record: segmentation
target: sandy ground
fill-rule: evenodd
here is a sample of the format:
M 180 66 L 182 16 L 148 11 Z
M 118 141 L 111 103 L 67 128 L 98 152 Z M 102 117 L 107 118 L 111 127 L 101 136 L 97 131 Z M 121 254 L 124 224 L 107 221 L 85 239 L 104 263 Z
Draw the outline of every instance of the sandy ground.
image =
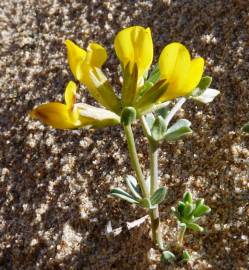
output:
M 107 196 L 111 187 L 123 185 L 123 177 L 131 172 L 125 141 L 120 127 L 106 128 L 102 130 L 59 131 L 30 120 L 27 114 L 34 106 L 44 102 L 56 100 L 61 101 L 65 85 L 72 77 L 67 65 L 64 39 L 69 38 L 86 47 L 89 41 L 97 41 L 107 47 L 110 56 L 104 70 L 113 80 L 118 89 L 118 77 L 115 72 L 118 63 L 113 50 L 113 38 L 121 28 L 132 25 L 140 25 L 152 27 L 156 59 L 165 44 L 178 40 L 189 47 L 193 55 L 202 55 L 206 60 L 206 73 L 214 77 L 213 87 L 221 90 L 221 95 L 209 106 L 199 106 L 189 101 L 180 114 L 192 121 L 194 133 L 192 137 L 172 145 L 162 144 L 160 156 L 161 183 L 169 188 L 168 198 L 161 206 L 163 228 L 165 241 L 173 241 L 176 233 L 176 222 L 170 213 L 169 208 L 175 205 L 187 188 L 197 196 L 204 197 L 213 212 L 202 221 L 206 226 L 206 232 L 188 236 L 185 245 L 197 258 L 187 266 L 175 265 L 166 269 L 209 269 L 242 270 L 249 269 L 248 257 L 249 193 L 248 183 L 249 137 L 240 133 L 240 126 L 249 119 L 249 53 L 248 49 L 249 33 L 249 4 L 247 0 L 201 0 L 141 1 L 95 0 L 91 1 L 63 0 L 2 0 L 0 4 L 0 30 L 1 34 L 0 51 L 0 81 L 1 89 L 0 126 L 1 130 L 0 151 L 0 206 L 0 270 L 16 269 L 20 270 L 43 269 L 106 269 L 165 269 L 160 265 L 158 253 L 154 250 L 149 237 L 149 224 L 145 223 L 133 231 L 125 231 L 117 237 L 108 239 L 105 235 L 105 226 L 110 220 L 114 228 L 121 226 L 125 221 L 132 221 L 144 215 L 144 211 Z M 148 168 L 147 144 L 138 125 L 136 130 L 141 160 L 144 169 Z M 92 100 L 84 92 L 84 99 L 92 104 Z

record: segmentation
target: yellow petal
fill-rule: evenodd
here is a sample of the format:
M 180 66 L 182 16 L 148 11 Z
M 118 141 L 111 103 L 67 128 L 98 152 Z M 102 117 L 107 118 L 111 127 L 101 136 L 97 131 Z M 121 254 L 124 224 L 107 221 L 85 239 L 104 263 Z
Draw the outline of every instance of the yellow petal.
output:
M 70 81 L 67 86 L 64 94 L 65 102 L 67 107 L 69 111 L 72 111 L 73 109 L 74 104 L 76 100 L 76 95 L 77 85 L 72 81 Z
M 58 129 L 69 129 L 76 128 L 78 125 L 72 121 L 68 110 L 67 106 L 61 103 L 54 102 L 50 102 L 52 103 L 43 104 L 34 109 L 30 114 L 31 116 L 32 117 L 39 120 L 43 123 L 51 126 Z
M 105 48 L 100 45 L 96 43 L 90 43 L 87 49 L 86 63 L 93 67 L 98 67 L 100 68 L 105 62 L 107 58 L 107 53 Z
M 201 80 L 204 69 L 204 59 L 200 57 L 198 57 L 191 61 L 191 63 L 187 78 L 187 79 L 183 87 L 185 94 L 185 95 L 192 92 L 197 86 Z
M 197 58 L 191 61 L 190 55 L 186 47 L 179 43 L 175 42 L 166 46 L 163 50 L 159 58 L 159 66 L 161 79 L 166 79 L 169 84 L 167 90 L 160 100 L 164 101 L 176 98 L 180 96 L 184 96 L 190 93 L 198 84 L 201 78 L 203 72 L 204 64 L 204 60 L 201 58 Z
M 175 42 L 166 46 L 163 50 L 159 58 L 159 66 L 161 77 L 161 79 L 166 79 L 170 84 L 170 82 L 181 81 L 185 78 L 186 74 L 186 73 L 189 69 L 191 60 L 190 55 L 186 47 L 179 43 Z
M 140 79 L 149 68 L 153 59 L 153 44 L 151 34 L 151 32 L 149 28 L 146 29 L 140 26 L 134 26 L 125 29 L 119 32 L 116 37 L 114 43 L 115 50 L 117 55 L 123 66 L 123 68 L 130 62 L 131 69 L 136 62 L 138 68 L 138 75 Z
M 65 43 L 67 48 L 68 60 L 71 71 L 73 74 L 75 78 L 75 79 L 80 81 L 82 76 L 82 65 L 85 59 L 87 53 L 85 53 L 87 52 L 76 45 L 76 44 L 69 40 L 66 40 Z

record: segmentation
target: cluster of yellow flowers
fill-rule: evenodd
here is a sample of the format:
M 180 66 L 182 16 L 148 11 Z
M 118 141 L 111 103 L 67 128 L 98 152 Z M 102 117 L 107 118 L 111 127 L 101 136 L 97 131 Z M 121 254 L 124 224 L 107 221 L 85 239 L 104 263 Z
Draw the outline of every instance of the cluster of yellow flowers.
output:
M 114 45 L 117 56 L 120 60 L 123 73 L 123 84 L 120 99 L 115 93 L 112 87 L 108 81 L 101 68 L 107 59 L 107 53 L 104 47 L 96 43 L 92 43 L 84 50 L 68 39 L 65 43 L 67 48 L 68 60 L 70 68 L 76 80 L 85 85 L 92 97 L 106 109 L 96 107 L 83 103 L 76 103 L 76 97 L 77 85 L 72 81 L 69 82 L 66 88 L 64 96 L 65 100 L 65 104 L 54 102 L 40 105 L 31 112 L 32 117 L 38 119 L 42 122 L 59 129 L 72 129 L 84 127 L 103 127 L 109 125 L 120 124 L 120 116 L 123 108 L 130 106 L 134 107 L 141 116 L 145 111 L 144 109 L 159 103 L 174 99 L 181 96 L 189 95 L 198 85 L 202 77 L 204 66 L 204 59 L 199 57 L 192 60 L 189 52 L 185 46 L 179 43 L 175 42 L 165 46 L 160 55 L 158 64 L 160 75 L 158 82 L 145 90 L 144 87 L 147 75 L 153 60 L 153 44 L 150 29 L 139 26 L 133 26 L 120 31 L 115 38 Z

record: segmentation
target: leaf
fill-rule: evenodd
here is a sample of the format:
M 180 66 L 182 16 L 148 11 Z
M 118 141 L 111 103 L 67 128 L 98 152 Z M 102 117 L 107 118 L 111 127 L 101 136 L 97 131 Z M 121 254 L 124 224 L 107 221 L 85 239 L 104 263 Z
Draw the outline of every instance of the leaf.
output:
M 149 78 L 145 81 L 144 85 L 141 90 L 141 95 L 148 90 L 159 80 L 160 76 L 160 74 L 159 65 L 157 64 L 154 68 L 150 74 Z
M 176 257 L 172 252 L 168 251 L 163 251 L 161 256 L 161 260 L 162 262 L 166 262 L 173 263 L 176 259 Z
M 170 112 L 170 110 L 166 105 L 165 107 L 158 109 L 156 112 L 157 115 L 162 117 L 164 120 Z
M 249 122 L 247 122 L 242 128 L 243 133 L 244 132 L 249 133 Z
M 210 86 L 212 82 L 212 77 L 208 76 L 203 76 L 205 77 L 202 77 L 197 87 L 202 90 L 204 90 Z
M 194 208 L 194 206 L 188 202 L 186 202 L 184 207 L 183 214 L 184 218 L 188 218 L 191 214 Z
M 194 231 L 199 232 L 203 232 L 204 229 L 199 225 L 195 223 L 187 223 L 187 228 L 192 229 Z
M 178 223 L 181 230 L 186 230 L 187 226 L 186 223 Z
M 140 196 L 139 192 L 140 191 L 137 185 L 137 181 L 136 180 L 133 176 L 129 175 L 126 178 L 126 182 L 130 190 L 134 197 L 138 199 L 142 199 L 141 194 Z
M 209 206 L 202 204 L 198 204 L 200 205 L 197 205 L 193 212 L 193 214 L 195 217 L 199 217 L 210 212 L 211 211 L 210 207 L 207 207 Z
M 120 188 L 115 188 L 111 190 L 111 195 L 127 201 L 131 203 L 138 204 L 139 204 L 139 201 L 131 195 Z
M 162 139 L 164 136 L 166 132 L 166 128 L 165 121 L 161 116 L 158 116 L 155 121 L 151 130 L 151 134 L 154 140 L 158 141 Z
M 191 122 L 185 119 L 181 119 L 179 120 L 169 128 L 165 134 L 164 138 L 168 141 L 174 141 L 179 139 L 184 136 L 192 133 L 192 131 L 190 127 L 191 123 Z
M 144 198 L 139 201 L 139 205 L 143 207 L 144 208 L 150 209 L 154 209 L 156 207 L 152 205 L 150 199 L 146 198 Z
M 179 211 L 180 216 L 183 216 L 184 206 L 185 208 L 185 203 L 180 201 L 178 204 L 177 209 L 178 213 Z
M 154 115 L 152 114 L 154 113 L 149 113 L 145 115 L 145 120 L 149 128 L 150 129 L 151 129 L 154 123 L 155 119 Z
M 185 192 L 183 196 L 183 200 L 185 203 L 188 202 L 191 204 L 193 202 L 192 195 L 188 190 L 187 192 Z
M 220 91 L 215 89 L 207 88 L 207 89 L 200 93 L 200 95 L 194 96 L 191 98 L 194 100 L 201 103 L 207 104 L 213 101 L 216 96 L 220 94 Z
M 182 256 L 182 261 L 185 262 L 189 262 L 187 261 L 191 260 L 191 256 L 186 249 L 185 251 L 184 249 Z
M 149 76 L 148 80 L 146 80 L 154 84 L 155 83 L 159 80 L 160 76 L 160 72 L 158 62 L 154 67 L 152 71 Z
M 150 199 L 152 205 L 157 205 L 161 203 L 165 198 L 167 191 L 165 187 L 161 187 L 157 189 L 153 194 Z

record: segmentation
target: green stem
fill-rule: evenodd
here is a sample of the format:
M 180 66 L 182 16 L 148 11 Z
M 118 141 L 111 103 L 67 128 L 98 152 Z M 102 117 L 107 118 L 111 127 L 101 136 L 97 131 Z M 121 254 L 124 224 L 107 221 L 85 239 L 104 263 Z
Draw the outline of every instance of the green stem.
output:
M 181 247 L 183 245 L 183 241 L 186 230 L 186 226 L 180 226 L 179 232 L 178 235 L 178 243 Z
M 150 192 L 151 196 L 159 187 L 158 174 L 158 147 L 157 143 L 153 142 L 154 141 L 149 140 L 149 145 L 150 165 L 150 183 L 151 183 L 150 188 Z M 151 210 L 150 211 L 151 225 L 152 233 L 152 237 L 155 244 L 162 250 L 164 249 L 164 245 L 161 232 L 160 221 L 159 211 L 158 204 L 155 209 Z
M 149 191 L 146 185 L 146 184 L 140 165 L 136 149 L 135 142 L 132 130 L 130 124 L 126 125 L 123 125 L 125 134 L 126 136 L 128 147 L 129 152 L 131 161 L 132 168 L 134 169 L 138 183 L 142 191 L 142 193 L 145 198 L 149 198 Z
M 141 118 L 143 130 L 146 137 L 147 137 L 149 143 L 149 147 L 150 169 L 150 195 L 151 195 L 159 188 L 158 173 L 158 143 L 154 141 L 151 137 L 151 133 L 149 128 L 143 115 Z M 149 213 L 151 220 L 151 226 L 153 242 L 162 250 L 164 250 L 164 245 L 161 232 L 160 221 L 159 210 L 158 206 L 154 209 L 149 211 Z

